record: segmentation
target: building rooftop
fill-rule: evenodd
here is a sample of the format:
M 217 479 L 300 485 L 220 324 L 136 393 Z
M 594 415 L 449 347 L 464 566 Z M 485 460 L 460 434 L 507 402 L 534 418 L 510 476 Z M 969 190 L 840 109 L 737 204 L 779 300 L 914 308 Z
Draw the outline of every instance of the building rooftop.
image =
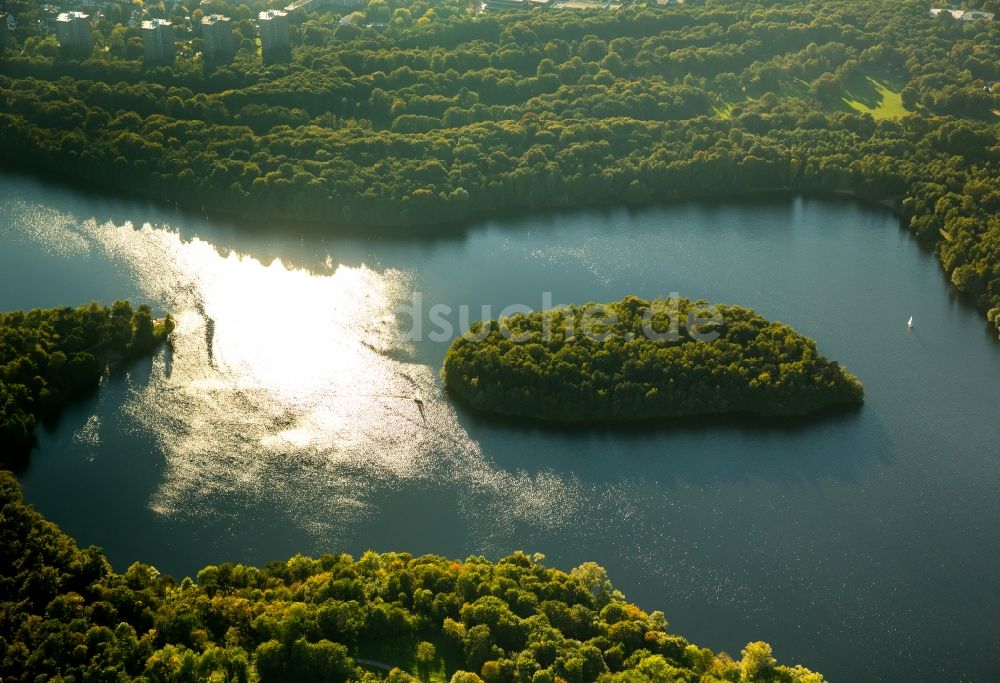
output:
M 200 22 L 204 25 L 214 25 L 220 23 L 226 23 L 230 21 L 229 17 L 217 14 L 212 14 L 208 15 L 205 15 Z
M 932 8 L 929 12 L 929 16 L 936 17 L 943 13 L 949 13 L 955 20 L 966 21 L 984 20 L 991 21 L 995 18 L 995 13 L 975 10 L 968 10 L 941 8 Z
M 259 12 L 258 19 L 266 21 L 278 17 L 288 16 L 288 12 L 280 10 L 274 9 L 270 9 Z
M 141 27 L 142 29 L 151 30 L 161 26 L 168 27 L 172 25 L 172 22 L 164 19 L 155 18 L 148 20 L 142 22 Z
M 89 15 L 78 11 L 62 12 L 57 16 L 56 21 L 63 22 L 68 22 L 81 19 L 85 20 L 89 18 Z

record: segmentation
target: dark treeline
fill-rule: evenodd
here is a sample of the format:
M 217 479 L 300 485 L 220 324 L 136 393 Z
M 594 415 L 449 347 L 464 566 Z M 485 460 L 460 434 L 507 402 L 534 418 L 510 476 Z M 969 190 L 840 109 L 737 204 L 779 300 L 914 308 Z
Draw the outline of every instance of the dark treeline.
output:
M 155 324 L 148 307 L 144 305 L 134 310 L 128 301 L 119 301 L 109 308 L 93 304 L 76 308 L 37 309 L 26 312 L 0 313 L 0 453 L 3 458 L 21 456 L 33 443 L 35 426 L 40 419 L 55 412 L 66 399 L 76 391 L 92 384 L 98 379 L 108 363 L 148 352 L 172 331 L 173 323 L 169 317 L 160 325 Z
M 745 308 L 678 299 L 649 302 L 633 297 L 610 304 L 595 304 L 478 323 L 453 343 L 444 360 L 443 376 L 448 388 L 477 408 L 502 413 L 565 421 L 624 420 L 739 412 L 769 415 L 799 415 L 837 404 L 858 404 L 864 399 L 861 383 L 835 363 L 817 354 L 815 342 L 783 324 L 768 321 Z
M 193 580 L 176 581 L 136 562 L 122 574 L 113 571 L 99 548 L 79 549 L 69 537 L 22 502 L 20 488 L 11 474 L 0 471 L 0 674 L 5 682 L 64 681 L 220 682 L 300 683 L 386 680 L 385 672 L 360 667 L 354 658 L 382 661 L 395 668 L 386 677 L 392 683 L 447 681 L 454 683 L 622 683 L 699 682 L 824 683 L 821 674 L 777 664 L 767 643 L 749 643 L 738 660 L 697 647 L 671 632 L 662 612 L 647 613 L 624 599 L 598 565 L 589 562 L 568 573 L 542 566 L 541 557 L 515 553 L 494 563 L 477 556 L 458 562 L 435 556 L 367 552 L 357 560 L 343 554 L 312 559 L 300 556 L 260 568 L 229 564 L 205 567 Z
M 138 29 L 114 20 L 116 6 L 97 26 L 98 49 L 84 61 L 60 54 L 51 37 L 15 38 L 0 67 L 0 163 L 69 182 L 237 214 L 371 225 L 423 226 L 512 208 L 559 207 L 741 194 L 760 190 L 839 191 L 894 201 L 904 220 L 922 240 L 937 247 L 948 278 L 1000 327 L 1000 185 L 996 80 L 1000 80 L 1000 21 L 956 22 L 947 15 L 931 20 L 926 0 L 887 4 L 874 0 L 751 2 L 696 1 L 660 9 L 639 5 L 615 12 L 532 11 L 475 15 L 459 0 L 437 3 L 372 0 L 355 20 L 342 25 L 331 10 L 307 13 L 294 21 L 292 60 L 284 64 L 260 64 L 251 17 L 264 3 L 211 5 L 233 17 L 238 53 L 234 63 L 210 69 L 201 64 L 197 22 L 203 9 L 191 0 L 170 9 L 182 47 L 174 66 L 144 66 Z M 854 104 L 878 105 L 875 83 L 886 84 L 902 104 L 873 116 Z M 999 11 L 995 0 L 970 4 Z

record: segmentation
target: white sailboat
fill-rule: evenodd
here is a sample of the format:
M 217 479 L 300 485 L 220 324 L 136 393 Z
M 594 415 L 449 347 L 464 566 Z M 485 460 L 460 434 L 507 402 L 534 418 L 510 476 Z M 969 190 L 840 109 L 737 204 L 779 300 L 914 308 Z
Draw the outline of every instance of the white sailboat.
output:
M 913 327 L 913 318 L 911 315 L 907 323 L 907 327 L 912 329 Z

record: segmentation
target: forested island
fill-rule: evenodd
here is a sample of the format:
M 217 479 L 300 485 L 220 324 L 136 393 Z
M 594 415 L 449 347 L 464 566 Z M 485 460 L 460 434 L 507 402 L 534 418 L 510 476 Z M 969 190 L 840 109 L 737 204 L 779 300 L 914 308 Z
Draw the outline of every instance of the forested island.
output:
M 543 566 L 541 558 L 517 552 L 494 563 L 478 556 L 456 561 L 434 556 L 368 552 L 356 559 L 344 554 L 311 558 L 299 556 L 261 568 L 229 564 L 204 567 L 194 580 L 177 581 L 137 562 L 121 574 L 114 572 L 99 547 L 82 548 L 23 502 L 14 476 L 0 471 L 0 676 L 5 682 L 64 681 L 141 681 L 152 683 L 208 681 L 297 683 L 359 681 L 482 683 L 661 683 L 665 681 L 823 683 L 823 677 L 802 667 L 779 665 L 766 642 L 749 643 L 738 660 L 701 648 L 670 632 L 662 612 L 648 613 L 625 600 L 598 565 L 589 562 L 567 573 Z
M 444 358 L 443 375 L 447 389 L 480 410 L 560 421 L 613 421 L 733 413 L 769 415 L 801 415 L 834 405 L 862 403 L 863 385 L 835 362 L 818 355 L 814 341 L 777 322 L 769 322 L 751 310 L 731 305 L 711 305 L 682 298 L 649 302 L 631 296 L 617 303 L 576 306 L 472 324 L 469 332 L 455 340 Z
M 505 12 L 460 0 L 374 0 L 356 5 L 314 3 L 290 13 L 290 51 L 285 59 L 261 61 L 255 16 L 271 3 L 185 0 L 178 3 L 112 2 L 92 19 L 94 48 L 88 52 L 61 50 L 42 2 L 19 0 L 8 7 L 16 22 L 0 61 L 0 164 L 75 184 L 257 218 L 315 220 L 331 225 L 403 226 L 416 233 L 432 225 L 510 209 L 649 202 L 675 198 L 732 196 L 763 190 L 842 192 L 889 201 L 920 240 L 935 247 L 950 281 L 1000 328 L 1000 124 L 1000 22 L 985 15 L 930 14 L 927 0 L 890 3 L 872 0 L 631 3 L 605 11 L 546 7 Z M 228 16 L 235 53 L 230 61 L 207 60 L 201 23 L 212 11 Z M 166 34 L 177 55 L 165 63 L 145 59 L 139 16 L 171 20 Z M 971 0 L 967 7 L 998 12 L 997 0 Z
M 128 301 L 117 301 L 109 308 L 94 303 L 76 308 L 69 307 L 0 313 L 0 454 L 0 462 L 24 455 L 34 442 L 34 429 L 39 420 L 54 413 L 74 393 L 95 383 L 108 364 L 147 353 L 168 336 L 173 329 L 173 321 L 169 316 L 162 321 L 155 322 L 147 305 L 134 309 Z

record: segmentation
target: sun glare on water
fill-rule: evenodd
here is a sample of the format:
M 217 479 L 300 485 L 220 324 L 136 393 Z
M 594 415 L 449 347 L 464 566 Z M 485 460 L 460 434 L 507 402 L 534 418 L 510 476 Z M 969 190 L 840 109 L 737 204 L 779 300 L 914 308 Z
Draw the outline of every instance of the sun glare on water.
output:
M 333 542 L 378 513 L 378 497 L 412 480 L 464 491 L 452 505 L 463 509 L 488 546 L 492 537 L 498 543 L 523 522 L 550 531 L 570 518 L 583 495 L 576 480 L 548 472 L 505 471 L 489 461 L 459 422 L 437 379 L 437 369 L 412 360 L 413 352 L 402 340 L 394 311 L 414 287 L 411 273 L 338 264 L 336 254 L 319 255 L 314 270 L 219 249 L 209 242 L 160 227 L 61 220 L 57 230 L 73 235 L 61 242 L 79 253 L 102 254 L 140 286 L 143 299 L 172 314 L 177 324 L 170 347 L 154 357 L 150 381 L 133 381 L 123 410 L 142 431 L 153 436 L 165 462 L 161 479 L 149 502 L 153 510 L 168 517 L 206 517 L 228 513 L 242 501 L 252 510 L 264 506 L 283 510 L 295 524 Z M 45 241 L 54 240 L 53 227 L 40 235 Z

